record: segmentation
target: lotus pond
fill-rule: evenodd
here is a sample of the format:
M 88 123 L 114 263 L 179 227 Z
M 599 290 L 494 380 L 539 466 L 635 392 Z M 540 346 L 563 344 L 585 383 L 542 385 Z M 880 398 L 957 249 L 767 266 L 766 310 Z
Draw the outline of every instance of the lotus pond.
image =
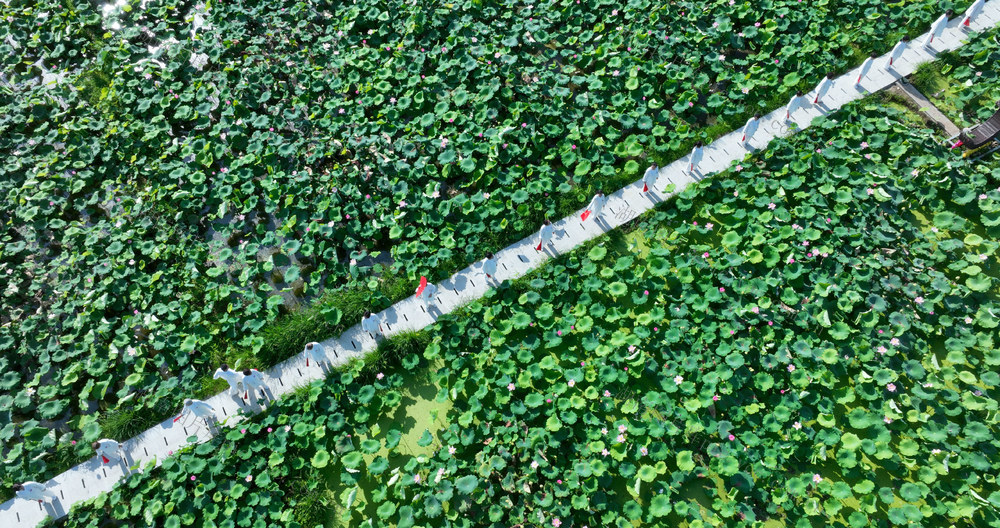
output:
M 5 463 L 0 470 L 2 488 L 26 479 L 43 480 L 87 453 L 86 444 L 103 436 L 126 437 L 174 411 L 182 397 L 206 390 L 205 377 L 221 361 L 266 367 L 302 346 L 272 346 L 286 323 L 278 316 L 333 290 L 336 298 L 368 296 L 373 309 L 389 304 L 421 273 L 436 279 L 534 229 L 545 214 L 557 216 L 582 204 L 597 185 L 610 189 L 637 176 L 650 159 L 670 160 L 697 141 L 737 128 L 748 114 L 779 105 L 797 88 L 809 88 L 828 70 L 845 71 L 872 50 L 886 51 L 903 32 L 919 33 L 947 6 L 965 7 L 966 1 L 853 2 L 772 0 L 653 3 L 647 0 L 485 4 L 471 0 L 429 8 L 395 0 L 332 4 L 285 0 L 263 4 L 153 0 L 103 7 L 73 0 L 11 0 L 0 5 L 0 194 L 10 206 L 0 211 L 0 276 L 5 277 L 0 325 L 0 432 Z M 357 316 L 334 301 L 309 315 L 331 335 Z
M 994 161 L 974 165 L 952 155 L 904 113 L 866 99 L 720 175 L 693 185 L 670 203 L 600 240 L 553 262 L 520 281 L 505 284 L 403 346 L 387 343 L 400 367 L 354 365 L 323 384 L 316 384 L 240 429 L 183 453 L 70 514 L 68 526 L 96 526 L 106 518 L 168 525 L 244 523 L 427 526 L 539 525 L 552 526 L 827 526 L 916 525 L 1000 526 L 996 406 L 1000 354 L 997 350 L 997 230 L 1000 223 L 1000 166 Z M 414 415 L 420 451 L 403 443 L 404 389 L 413 380 L 427 398 Z M 433 428 L 426 414 L 432 389 L 440 408 Z

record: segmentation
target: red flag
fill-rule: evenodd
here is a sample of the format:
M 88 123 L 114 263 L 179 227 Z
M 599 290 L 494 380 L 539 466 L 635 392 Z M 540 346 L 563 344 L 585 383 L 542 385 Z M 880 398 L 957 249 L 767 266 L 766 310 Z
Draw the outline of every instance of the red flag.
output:
M 245 391 L 245 395 L 244 395 L 243 399 L 248 399 L 248 391 Z
M 581 215 L 581 219 L 582 221 L 586 221 L 589 217 L 591 213 L 591 211 L 589 210 L 585 210 Z
M 963 22 L 963 25 L 967 27 L 971 26 L 970 25 L 970 18 L 967 17 Z
M 173 419 L 173 423 L 175 423 L 180 420 L 183 416 L 183 414 L 179 415 Z
M 742 142 L 746 142 L 746 136 L 745 133 L 742 137 Z
M 102 458 L 101 456 L 103 463 L 108 464 L 110 461 L 106 456 L 102 455 Z
M 427 285 L 427 279 L 425 276 L 421 276 L 419 285 L 416 291 L 416 297 L 419 297 L 426 287 Z
M 644 182 L 643 192 L 648 192 L 648 184 L 647 184 Z
M 306 361 L 306 365 L 308 368 L 309 364 L 309 359 L 307 355 Z
M 542 241 L 540 240 L 538 244 L 535 249 L 537 250 L 535 251 L 540 251 L 542 247 Z

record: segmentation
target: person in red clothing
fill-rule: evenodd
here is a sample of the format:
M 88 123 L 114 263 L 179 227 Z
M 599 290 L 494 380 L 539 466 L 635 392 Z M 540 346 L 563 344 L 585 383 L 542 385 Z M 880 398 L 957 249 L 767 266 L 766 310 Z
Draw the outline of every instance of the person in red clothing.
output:
M 103 439 L 92 443 L 92 447 L 95 451 L 95 453 L 101 457 L 103 463 L 107 464 L 114 460 L 118 460 L 122 459 L 121 445 L 117 441 L 109 439 Z

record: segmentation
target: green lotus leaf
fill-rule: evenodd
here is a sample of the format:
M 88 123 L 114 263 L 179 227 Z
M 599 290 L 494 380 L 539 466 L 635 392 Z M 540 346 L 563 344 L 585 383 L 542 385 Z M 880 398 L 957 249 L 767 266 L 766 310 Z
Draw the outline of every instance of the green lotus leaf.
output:
M 869 480 L 866 479 L 861 481 L 854 484 L 852 488 L 854 492 L 860 495 L 866 495 L 871 493 L 875 488 L 875 484 Z
M 591 248 L 587 255 L 590 260 L 595 261 L 599 261 L 603 259 L 607 253 L 607 249 L 602 245 L 598 245 Z
M 649 506 L 649 511 L 650 515 L 657 518 L 669 515 L 672 509 L 670 499 L 665 495 L 655 495 L 650 501 Z
M 311 459 L 311 465 L 316 468 L 322 468 L 327 466 L 331 458 L 330 454 L 328 451 L 321 449 L 316 452 Z
M 676 460 L 677 465 L 680 470 L 685 471 L 690 471 L 694 469 L 695 465 L 693 458 L 693 452 L 685 450 L 677 453 Z
M 341 458 L 341 462 L 343 463 L 345 467 L 353 469 L 357 469 L 362 464 L 363 460 L 361 453 L 354 451 L 347 454 Z M 319 456 L 322 451 L 318 451 L 314 457 L 314 459 Z M 329 459 L 329 453 L 327 453 L 327 459 Z
M 384 501 L 377 509 L 377 513 L 380 519 L 387 519 L 391 517 L 396 513 L 397 509 L 396 504 L 390 501 Z
M 845 340 L 850 334 L 850 328 L 845 322 L 838 321 L 832 325 L 829 331 L 832 338 L 839 340 Z
M 381 443 L 377 440 L 371 439 L 367 439 L 362 441 L 360 446 L 360 450 L 365 453 L 369 454 L 373 454 L 377 452 L 381 447 Z
M 478 480 L 475 476 L 467 475 L 457 479 L 455 482 L 455 486 L 458 491 L 464 494 L 470 494 L 478 487 Z
M 513 326 L 518 329 L 522 329 L 527 328 L 532 321 L 532 318 L 527 313 L 521 312 L 516 312 L 510 319 Z

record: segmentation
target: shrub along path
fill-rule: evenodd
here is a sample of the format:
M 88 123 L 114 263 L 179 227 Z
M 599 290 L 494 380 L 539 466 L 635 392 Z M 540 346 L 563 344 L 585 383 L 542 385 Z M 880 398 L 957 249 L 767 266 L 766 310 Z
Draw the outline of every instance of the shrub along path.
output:
M 774 138 L 788 135 L 798 128 L 805 128 L 817 117 L 833 112 L 845 104 L 887 87 L 901 78 L 914 72 L 919 64 L 931 61 L 938 53 L 959 48 L 968 31 L 960 27 L 961 17 L 956 17 L 932 46 L 924 48 L 923 37 L 915 40 L 890 71 L 887 67 L 888 56 L 879 57 L 859 87 L 855 85 L 860 67 L 838 78 L 820 105 L 812 105 L 810 94 L 806 94 L 807 103 L 794 113 L 790 122 L 785 122 L 785 109 L 781 108 L 763 117 L 749 149 L 741 144 L 741 131 L 737 130 L 705 146 L 703 159 L 693 174 L 686 172 L 689 162 L 687 156 L 661 168 L 659 180 L 649 193 L 642 193 L 642 182 L 636 182 L 610 195 L 602 217 L 581 222 L 580 212 L 554 223 L 555 233 L 551 246 L 536 252 L 537 236 L 522 240 L 497 253 L 497 280 L 514 280 L 543 263 L 633 219 L 679 192 L 691 182 L 729 167 L 757 149 L 763 148 Z M 193 443 L 205 441 L 218 432 L 189 417 L 175 423 L 171 418 L 122 444 L 128 463 L 103 465 L 97 456 L 49 480 L 46 484 L 61 500 L 49 507 L 15 498 L 0 505 L 0 515 L 5 525 L 14 521 L 16 526 L 35 526 L 47 516 L 62 517 L 73 503 L 89 499 L 109 490 L 134 467 L 157 464 L 175 451 Z M 379 314 L 386 335 L 418 330 L 431 324 L 435 318 L 485 294 L 491 286 L 481 268 L 481 263 L 466 268 L 439 284 L 435 301 L 428 306 L 412 298 L 397 303 Z M 307 367 L 305 356 L 300 354 L 274 367 L 265 373 L 272 396 L 280 397 L 298 387 L 324 377 L 330 370 L 311 362 Z M 363 356 L 376 348 L 376 341 L 357 324 L 342 335 L 322 342 L 332 366 Z M 266 404 L 246 403 L 224 391 L 206 401 L 215 408 L 220 426 L 232 425 L 241 421 L 240 412 L 254 413 L 266 408 Z M 1000 0 L 990 0 L 972 23 L 972 31 L 993 27 L 1000 22 Z

